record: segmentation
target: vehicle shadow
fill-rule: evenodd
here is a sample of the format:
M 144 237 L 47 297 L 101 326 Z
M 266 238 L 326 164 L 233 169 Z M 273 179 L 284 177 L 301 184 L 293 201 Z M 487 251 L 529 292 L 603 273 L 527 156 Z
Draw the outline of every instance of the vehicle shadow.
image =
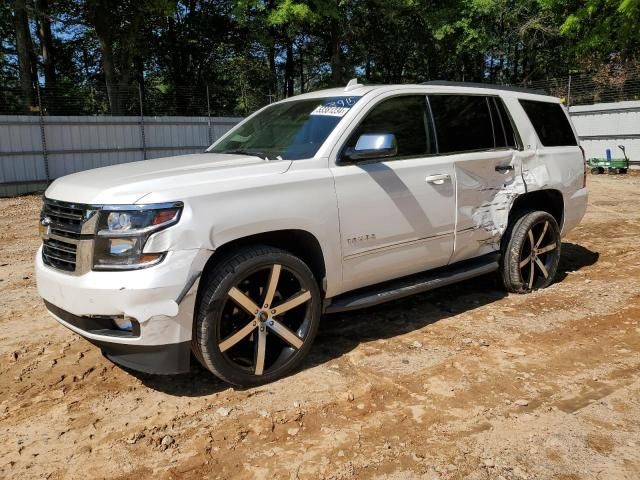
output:
M 322 364 L 346 354 L 362 343 L 373 340 L 390 338 L 411 332 L 456 314 L 464 313 L 494 302 L 507 296 L 495 274 L 489 274 L 456 284 L 373 307 L 355 311 L 326 315 L 322 319 L 314 346 L 301 368 L 306 369 Z M 195 397 L 208 395 L 230 388 L 228 384 L 221 381 L 202 367 L 192 357 L 192 370 L 187 374 L 167 376 L 152 375 L 129 371 L 146 386 L 170 395 Z M 567 273 L 592 265 L 598 261 L 599 254 L 577 244 L 563 242 L 561 259 L 556 282 L 560 282 L 567 277 Z
M 577 271 L 585 267 L 595 264 L 599 259 L 600 254 L 598 252 L 594 252 L 578 244 L 563 242 L 561 248 L 561 256 L 555 282 L 560 282 L 566 278 L 568 272 Z
M 327 315 L 323 319 L 315 343 L 304 368 L 312 367 L 342 356 L 356 348 L 359 344 L 374 340 L 387 339 L 418 330 L 454 315 L 470 311 L 504 298 L 508 295 L 499 285 L 497 277 L 492 273 L 469 280 L 366 309 Z
M 193 397 L 201 397 L 211 395 L 231 388 L 231 386 L 217 378 L 217 377 L 201 366 L 197 359 L 192 356 L 190 368 L 190 372 L 184 374 L 170 375 L 159 375 L 149 374 L 132 370 L 125 368 L 128 373 L 141 381 L 143 385 L 151 389 L 174 396 Z
M 328 315 L 323 318 L 315 344 L 304 368 L 318 365 L 343 355 L 355 348 L 358 344 L 372 340 L 389 338 L 414 331 L 456 314 L 467 312 L 492 303 L 507 296 L 496 274 L 489 274 L 428 292 L 374 307 L 357 311 Z M 567 277 L 567 273 L 592 265 L 598 261 L 599 254 L 577 244 L 563 242 L 561 258 L 555 282 L 561 282 Z

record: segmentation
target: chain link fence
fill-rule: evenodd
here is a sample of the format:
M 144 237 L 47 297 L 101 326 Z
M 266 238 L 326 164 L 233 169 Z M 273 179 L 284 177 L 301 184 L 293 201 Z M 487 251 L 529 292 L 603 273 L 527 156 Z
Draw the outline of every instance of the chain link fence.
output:
M 108 89 L 103 85 L 65 85 L 51 87 L 36 86 L 28 94 L 18 88 L 0 87 L 0 115 L 91 115 L 139 116 L 245 116 L 273 101 L 280 99 L 266 88 L 247 86 L 242 88 L 202 85 L 174 87 L 147 85 L 116 86 Z M 524 82 L 521 86 L 543 91 L 548 94 L 563 98 L 567 105 L 581 105 L 629 100 L 640 100 L 640 67 L 636 70 L 614 73 L 571 74 L 564 77 Z
M 572 106 L 636 100 L 640 100 L 640 69 L 619 75 L 593 74 L 572 74 L 565 77 L 525 82 L 524 86 L 534 89 L 543 91 L 550 95 L 564 99 L 565 104 Z
M 160 87 L 137 85 L 119 86 L 108 89 L 103 85 L 66 85 L 47 87 L 37 85 L 27 93 L 20 88 L 0 86 L 0 115 L 39 115 L 58 116 L 81 115 L 146 116 L 245 116 L 277 98 L 259 90 L 243 91 L 239 94 L 223 87 L 212 87 L 208 85 L 177 87 Z

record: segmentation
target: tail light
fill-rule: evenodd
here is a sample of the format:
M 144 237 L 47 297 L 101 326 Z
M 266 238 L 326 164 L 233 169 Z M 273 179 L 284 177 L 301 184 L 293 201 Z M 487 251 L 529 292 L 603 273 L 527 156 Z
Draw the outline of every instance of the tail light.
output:
M 580 149 L 582 154 L 583 160 L 583 181 L 582 188 L 585 188 L 587 184 L 587 177 L 588 167 L 584 148 L 581 146 L 579 146 Z

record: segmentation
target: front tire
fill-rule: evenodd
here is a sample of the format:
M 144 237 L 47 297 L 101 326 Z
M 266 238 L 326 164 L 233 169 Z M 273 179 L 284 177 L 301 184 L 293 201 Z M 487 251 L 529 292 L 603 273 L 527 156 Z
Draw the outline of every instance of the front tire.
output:
M 560 230 L 556 221 L 549 213 L 541 211 L 524 212 L 513 220 L 512 225 L 507 231 L 502 249 L 501 273 L 502 281 L 507 291 L 515 293 L 527 293 L 537 289 L 545 288 L 552 283 L 556 275 L 561 251 L 561 245 Z
M 321 313 L 321 295 L 314 275 L 302 260 L 283 250 L 267 246 L 255 246 L 239 249 L 216 265 L 204 279 L 204 289 L 201 293 L 193 331 L 192 350 L 202 365 L 224 381 L 240 387 L 250 387 L 274 381 L 288 374 L 300 364 L 310 349 L 318 329 Z

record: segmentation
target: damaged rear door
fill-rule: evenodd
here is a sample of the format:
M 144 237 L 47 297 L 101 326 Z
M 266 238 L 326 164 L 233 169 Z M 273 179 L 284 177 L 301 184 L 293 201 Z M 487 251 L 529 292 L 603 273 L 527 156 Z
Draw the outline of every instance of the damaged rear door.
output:
M 524 190 L 520 172 L 519 138 L 504 104 L 499 96 L 476 95 L 436 94 L 428 97 L 435 124 L 439 155 L 449 155 L 454 166 L 456 181 L 456 224 L 453 255 L 451 263 L 499 250 L 501 237 L 507 225 L 509 208 L 514 197 Z

